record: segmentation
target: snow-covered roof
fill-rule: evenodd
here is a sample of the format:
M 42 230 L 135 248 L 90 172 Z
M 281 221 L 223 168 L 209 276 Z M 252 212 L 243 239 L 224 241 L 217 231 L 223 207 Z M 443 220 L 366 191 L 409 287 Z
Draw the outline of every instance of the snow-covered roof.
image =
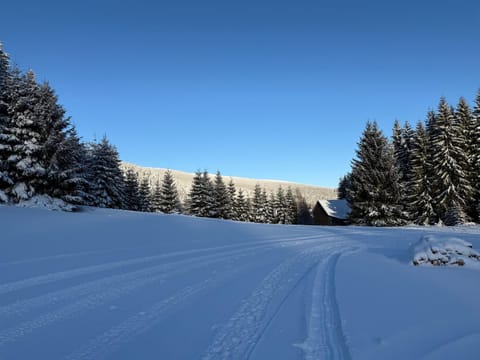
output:
M 333 200 L 319 200 L 320 205 L 321 205 L 327 214 L 328 216 L 333 217 L 340 219 L 346 219 L 348 214 L 350 211 L 350 209 L 346 200 L 344 199 L 337 199 Z

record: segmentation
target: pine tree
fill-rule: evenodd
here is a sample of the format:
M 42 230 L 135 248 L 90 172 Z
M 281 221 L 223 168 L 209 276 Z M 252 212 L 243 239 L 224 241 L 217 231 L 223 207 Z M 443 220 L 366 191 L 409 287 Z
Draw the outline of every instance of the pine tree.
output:
M 284 192 L 281 186 L 277 189 L 276 197 L 275 195 L 273 206 L 274 210 L 274 223 L 285 224 L 286 219 L 287 215 L 286 209 L 285 196 Z
M 337 191 L 337 195 L 338 199 L 346 199 L 348 195 L 348 191 L 351 185 L 350 184 L 350 173 L 349 173 L 344 176 L 340 178 L 338 187 Z
M 473 187 L 473 201 L 475 205 L 475 209 L 474 216 L 479 223 L 480 221 L 480 89 L 479 89 L 476 97 L 472 115 L 471 134 L 472 132 L 472 144 L 471 153 L 472 151 L 471 163 L 472 175 L 471 184 Z
M 387 139 L 378 128 L 376 122 L 372 123 L 368 122 L 358 145 L 357 158 L 352 161 L 351 188 L 348 200 L 351 208 L 350 219 L 353 223 L 377 226 L 402 225 L 404 216 L 401 200 L 401 190 L 399 185 L 400 175 L 395 161 L 394 152 Z
M 10 143 L 11 133 L 10 129 L 12 124 L 9 112 L 10 104 L 12 100 L 12 83 L 13 79 L 10 67 L 10 61 L 8 55 L 3 50 L 3 46 L 0 42 L 0 202 L 7 202 L 8 198 L 5 192 L 7 188 L 13 185 L 13 180 L 11 177 L 8 160 L 12 153 L 12 147 Z
M 120 166 L 120 162 L 118 153 L 115 147 L 111 145 L 105 135 L 99 144 L 92 144 L 92 152 L 89 166 L 91 170 L 90 174 L 92 187 L 92 193 L 95 198 L 94 205 L 98 207 L 115 208 L 124 208 L 124 184 L 123 175 Z
M 12 154 L 8 159 L 11 169 L 11 175 L 12 179 L 15 184 L 11 190 L 11 194 L 16 201 L 21 200 L 25 200 L 35 195 L 36 189 L 40 188 L 44 181 L 46 174 L 46 170 L 43 162 L 42 143 L 42 126 L 41 117 L 38 106 L 39 102 L 39 88 L 32 70 L 23 75 L 16 74 L 17 79 L 13 94 L 13 100 L 9 107 L 9 112 L 12 124 L 11 131 Z
M 159 200 L 158 205 L 158 209 L 162 212 L 168 214 L 175 213 L 179 213 L 181 208 L 180 203 L 178 198 L 178 194 L 175 182 L 172 174 L 168 169 L 164 175 L 160 192 Z
M 276 218 L 275 207 L 276 200 L 273 192 L 270 192 L 268 202 L 267 200 L 266 207 L 266 214 L 267 212 L 266 222 L 270 224 L 274 224 L 278 222 L 278 219 Z
M 265 218 L 265 206 L 264 199 L 262 195 L 262 191 L 260 185 L 256 183 L 254 190 L 254 192 L 252 202 L 252 210 L 251 208 L 252 214 L 252 221 L 258 223 L 264 223 L 266 219 Z
M 412 143 L 411 170 L 411 185 L 408 196 L 408 210 L 410 215 L 410 219 L 415 223 L 421 225 L 433 224 L 437 222 L 438 218 L 435 213 L 433 206 L 433 194 L 431 173 L 432 171 L 432 155 L 429 150 L 430 150 L 427 133 L 422 123 L 418 122 Z
M 214 207 L 213 202 L 213 186 L 209 178 L 207 170 L 203 172 L 197 171 L 193 179 L 192 186 L 189 196 L 189 213 L 192 215 L 202 217 L 209 217 L 213 215 L 213 211 Z
M 244 222 L 249 221 L 249 211 L 247 201 L 242 190 L 243 189 L 239 189 L 237 195 L 235 203 L 235 207 L 237 215 L 236 218 L 237 221 L 242 221 Z
M 469 183 L 466 172 L 468 165 L 467 159 L 462 149 L 461 138 L 461 129 L 456 122 L 454 117 L 454 113 L 443 97 L 439 103 L 438 113 L 435 118 L 435 125 L 430 135 L 433 149 L 433 170 L 435 174 L 434 193 L 435 209 L 444 222 L 448 210 L 450 214 L 461 214 L 458 219 L 460 222 L 464 217 L 464 213 L 466 209 L 468 200 L 472 194 L 472 188 Z
M 292 191 L 292 190 L 289 186 L 288 188 L 285 197 L 285 223 L 288 224 L 296 224 L 297 222 L 297 218 L 298 214 L 297 209 L 297 203 Z
M 66 136 L 57 146 L 53 159 L 50 160 L 48 168 L 48 177 L 45 192 L 51 196 L 62 199 L 68 203 L 82 205 L 87 205 L 93 202 L 94 198 L 90 194 L 90 186 L 88 168 L 87 151 L 84 144 L 81 143 L 73 125 L 70 129 L 66 130 Z
M 229 209 L 230 203 L 229 194 L 227 188 L 219 171 L 217 171 L 215 178 L 214 189 L 213 193 L 214 207 L 214 217 L 225 219 L 229 219 Z
M 139 211 L 141 207 L 140 201 L 138 176 L 136 172 L 132 169 L 128 169 L 124 175 L 124 201 L 123 201 L 125 209 L 135 211 Z
M 152 198 L 149 179 L 148 176 L 144 175 L 139 185 L 140 212 L 141 211 L 146 212 L 151 212 L 152 210 Z
M 161 197 L 162 187 L 160 182 L 161 181 L 157 179 L 155 186 L 153 190 L 152 199 L 152 208 L 154 212 L 159 212 L 161 207 Z
M 227 188 L 228 197 L 228 201 L 226 209 L 227 219 L 231 219 L 235 220 L 237 216 L 236 213 L 235 205 L 236 191 L 235 186 L 232 179 L 230 179 Z

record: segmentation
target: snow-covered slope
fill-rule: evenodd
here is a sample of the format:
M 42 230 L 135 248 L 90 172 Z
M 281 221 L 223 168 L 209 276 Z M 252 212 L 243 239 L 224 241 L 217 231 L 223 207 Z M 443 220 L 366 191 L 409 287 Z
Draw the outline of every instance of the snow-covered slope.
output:
M 276 180 L 270 180 L 254 179 L 239 177 L 224 176 L 224 180 L 228 183 L 232 179 L 235 184 L 237 189 L 242 189 L 243 193 L 253 197 L 254 188 L 257 183 L 268 192 L 276 192 L 280 185 L 285 190 L 290 186 L 294 192 L 297 188 L 305 198 L 308 204 L 312 206 L 320 199 L 335 199 L 337 194 L 335 189 L 302 184 Z M 132 169 L 141 175 L 139 177 L 148 176 L 151 182 L 154 186 L 157 180 L 162 181 L 164 175 L 167 169 L 159 168 L 147 168 L 124 162 L 122 165 L 123 170 Z M 176 182 L 180 198 L 184 202 L 190 190 L 192 181 L 194 174 L 175 170 L 171 170 Z
M 86 209 L 81 214 L 0 206 L 0 359 L 319 359 L 477 359 L 480 340 L 480 270 L 473 266 L 453 267 L 416 267 L 412 265 L 412 247 L 423 235 L 432 234 L 438 239 L 456 237 L 480 247 L 479 227 L 386 229 L 349 227 L 311 227 L 249 224 L 172 215 L 146 214 L 112 210 Z

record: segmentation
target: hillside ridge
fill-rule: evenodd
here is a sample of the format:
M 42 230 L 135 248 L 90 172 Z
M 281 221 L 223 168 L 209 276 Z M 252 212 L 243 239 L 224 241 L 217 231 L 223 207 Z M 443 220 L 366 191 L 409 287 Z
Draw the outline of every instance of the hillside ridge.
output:
M 249 196 L 253 195 L 255 185 L 258 184 L 269 193 L 277 191 L 279 185 L 284 189 L 291 187 L 293 191 L 297 191 L 304 197 L 308 204 L 313 206 L 317 200 L 328 199 L 337 199 L 336 189 L 292 182 L 288 181 L 268 179 L 256 179 L 234 176 L 222 175 L 227 184 L 231 178 L 235 185 L 237 190 L 241 189 L 245 193 Z M 122 162 L 121 167 L 124 171 L 131 169 L 138 174 L 140 178 L 149 177 L 151 187 L 155 185 L 157 180 L 162 181 L 164 174 L 169 169 L 175 179 L 180 198 L 183 202 L 187 198 L 191 185 L 194 173 L 190 173 L 173 169 L 146 167 L 127 162 Z

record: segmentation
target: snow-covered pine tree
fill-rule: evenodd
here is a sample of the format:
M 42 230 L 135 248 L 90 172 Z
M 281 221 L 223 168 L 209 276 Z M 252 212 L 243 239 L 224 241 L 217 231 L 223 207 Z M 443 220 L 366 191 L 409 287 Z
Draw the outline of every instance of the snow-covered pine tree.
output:
M 152 193 L 151 191 L 149 177 L 145 175 L 144 175 L 139 185 L 140 212 L 141 211 L 146 212 L 151 212 L 152 210 Z
M 161 192 L 162 186 L 159 179 L 157 179 L 157 180 L 154 187 L 152 195 L 152 208 L 153 212 L 158 212 L 162 210 L 160 210 L 161 198 Z
M 213 199 L 214 203 L 213 210 L 214 215 L 212 216 L 224 219 L 228 219 L 230 214 L 229 213 L 230 209 L 229 208 L 230 204 L 229 193 L 227 188 L 224 182 L 220 171 L 217 171 L 215 178 L 213 193 Z
M 297 203 L 294 195 L 293 194 L 292 190 L 289 186 L 288 188 L 285 195 L 285 224 L 297 224 L 297 215 L 298 217 Z
M 35 79 L 35 75 L 32 70 L 23 75 L 15 74 L 16 79 L 12 97 L 13 99 L 9 107 L 9 113 L 12 125 L 10 129 L 11 133 L 12 154 L 8 159 L 10 166 L 11 175 L 14 185 L 10 192 L 15 201 L 28 199 L 36 193 L 36 189 L 41 188 L 44 182 L 46 174 L 45 164 L 43 160 L 42 129 L 41 113 L 39 107 L 39 87 Z
M 400 225 L 404 223 L 404 214 L 402 210 L 400 182 L 400 175 L 395 160 L 393 149 L 386 138 L 379 129 L 376 122 L 368 122 L 358 145 L 359 147 L 356 152 L 357 158 L 352 161 L 351 184 L 350 195 L 348 199 L 351 210 L 349 217 L 353 223 L 377 226 L 389 226 Z
M 164 175 L 160 192 L 159 200 L 158 205 L 158 209 L 164 213 L 170 214 L 173 213 L 179 213 L 181 209 L 180 203 L 176 186 L 174 178 L 171 172 L 167 170 Z
M 205 207 L 207 217 L 214 217 L 215 215 L 215 203 L 214 192 L 215 188 L 213 183 L 211 180 L 209 173 L 205 170 L 202 175 L 202 180 L 204 184 L 204 194 L 206 209 Z
M 92 152 L 90 162 L 90 172 L 92 188 L 91 192 L 95 199 L 94 205 L 98 207 L 115 208 L 124 208 L 124 180 L 122 172 L 120 168 L 120 162 L 118 153 L 115 147 L 111 145 L 105 135 L 99 144 L 92 144 Z
M 461 141 L 461 130 L 455 119 L 453 110 L 442 97 L 439 104 L 438 111 L 435 117 L 434 126 L 430 135 L 433 151 L 433 171 L 435 175 L 434 188 L 434 193 L 435 209 L 437 213 L 444 222 L 447 221 L 449 225 L 453 225 L 464 220 L 467 203 L 473 192 L 467 177 L 466 170 L 468 166 L 467 159 L 463 151 Z M 452 220 L 455 214 L 459 215 L 456 220 Z M 449 215 L 447 220 L 447 210 Z
M 263 204 L 263 209 L 262 214 L 264 224 L 265 223 L 269 223 L 269 215 L 270 215 L 269 211 L 268 196 L 265 188 L 263 188 L 262 191 L 261 196 L 261 200 Z
M 267 214 L 266 218 L 266 222 L 270 224 L 274 224 L 278 222 L 275 211 L 275 207 L 276 201 L 275 196 L 273 192 L 270 192 L 268 200 L 266 203 L 266 214 Z
M 418 122 L 412 143 L 411 164 L 411 186 L 408 190 L 408 203 L 407 207 L 411 221 L 419 225 L 435 224 L 438 220 L 433 207 L 433 198 L 432 179 L 431 175 L 432 169 L 432 163 L 428 136 L 422 122 Z
M 475 210 L 474 217 L 478 223 L 480 220 L 480 89 L 479 89 L 476 96 L 474 105 L 472 113 L 472 122 L 471 126 L 472 138 L 472 157 L 471 161 L 472 173 L 472 177 L 471 184 L 473 188 L 473 197 L 475 206 Z
M 7 187 L 13 186 L 13 181 L 9 169 L 8 159 L 12 153 L 10 130 L 11 124 L 12 126 L 10 115 L 8 111 L 12 93 L 12 81 L 13 79 L 10 67 L 10 61 L 8 55 L 4 52 L 2 43 L 0 43 L 0 203 L 9 201 L 6 193 Z
M 69 203 L 80 205 L 87 205 L 92 203 L 94 199 L 90 194 L 90 186 L 88 168 L 87 151 L 84 144 L 81 143 L 76 131 L 75 127 L 71 126 L 69 129 L 65 130 L 66 134 L 65 138 L 58 144 L 52 159 L 50 159 L 48 168 L 48 175 L 45 192 L 52 197 L 60 198 Z
M 238 221 L 242 221 L 246 222 L 249 221 L 249 210 L 246 198 L 245 197 L 242 189 L 239 189 L 236 198 L 235 203 L 236 215 L 237 213 L 236 220 Z
M 266 219 L 265 218 L 265 206 L 264 199 L 262 195 L 262 191 L 260 185 L 256 183 L 254 190 L 253 198 L 251 203 L 252 221 L 256 223 L 264 223 Z
M 237 216 L 235 207 L 236 189 L 232 179 L 230 179 L 230 180 L 227 187 L 228 199 L 228 203 L 226 209 L 227 219 L 233 219 L 235 220 Z
M 286 219 L 287 215 L 286 212 L 285 194 L 282 187 L 280 186 L 277 190 L 273 205 L 274 211 L 274 223 L 285 224 Z
M 350 187 L 350 173 L 349 173 L 344 176 L 340 178 L 338 187 L 337 191 L 337 195 L 338 199 L 345 199 L 347 198 L 348 190 Z
M 123 203 L 125 209 L 135 211 L 139 211 L 141 207 L 139 193 L 139 187 L 138 176 L 136 172 L 132 169 L 128 169 L 124 174 L 124 196 Z
M 202 217 L 206 217 L 210 216 L 210 212 L 212 208 L 212 202 L 210 196 L 209 182 L 208 173 L 205 171 L 204 173 L 197 171 L 194 176 L 191 189 L 189 195 L 189 214 L 196 216 Z
M 469 197 L 465 199 L 466 201 L 466 206 L 465 210 L 469 218 L 476 218 L 475 190 L 475 186 L 474 186 L 476 179 L 474 168 L 475 146 L 475 133 L 474 118 L 471 110 L 465 98 L 461 97 L 454 113 L 456 125 L 458 126 L 459 140 L 459 145 L 465 156 L 465 160 L 463 165 L 465 174 L 472 189 Z

